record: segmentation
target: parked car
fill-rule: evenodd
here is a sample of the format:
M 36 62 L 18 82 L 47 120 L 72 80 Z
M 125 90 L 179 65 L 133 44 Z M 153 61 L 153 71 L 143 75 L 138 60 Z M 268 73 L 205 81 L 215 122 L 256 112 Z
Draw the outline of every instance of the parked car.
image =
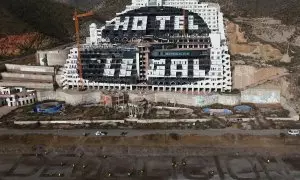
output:
M 288 134 L 291 135 L 295 136 L 300 134 L 300 131 L 296 129 L 290 129 L 289 131 L 288 129 Z
M 106 132 L 98 131 L 94 134 L 97 136 L 105 136 L 109 133 Z

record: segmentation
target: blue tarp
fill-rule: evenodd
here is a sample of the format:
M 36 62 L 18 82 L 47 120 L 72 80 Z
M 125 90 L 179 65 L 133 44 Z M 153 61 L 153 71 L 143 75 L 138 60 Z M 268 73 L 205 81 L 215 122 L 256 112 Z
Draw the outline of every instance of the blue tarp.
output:
M 63 104 L 58 103 L 50 107 L 46 108 L 42 108 L 43 104 L 39 104 L 34 107 L 34 112 L 38 113 L 53 114 L 60 112 L 63 106 Z
M 203 111 L 204 113 L 211 114 L 216 114 L 229 115 L 234 113 L 230 110 L 228 109 L 216 109 L 204 108 Z
M 210 113 L 210 108 L 204 108 L 203 111 L 205 113 Z
M 252 107 L 247 105 L 241 105 L 234 107 L 234 111 L 239 112 L 246 113 L 252 111 Z

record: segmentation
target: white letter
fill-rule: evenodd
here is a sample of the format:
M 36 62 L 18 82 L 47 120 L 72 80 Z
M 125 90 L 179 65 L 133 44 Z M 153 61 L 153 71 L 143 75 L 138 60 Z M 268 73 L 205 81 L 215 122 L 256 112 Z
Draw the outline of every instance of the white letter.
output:
M 119 30 L 119 27 L 122 26 L 124 27 L 121 29 L 126 31 L 128 28 L 129 21 L 129 17 L 125 17 L 125 20 L 122 22 L 120 22 L 120 17 L 116 17 L 114 30 Z
M 133 20 L 132 26 L 132 30 L 146 30 L 147 28 L 147 16 L 135 16 Z
M 194 25 L 194 16 L 190 15 L 192 16 L 188 16 L 188 29 L 193 30 L 198 30 L 198 25 Z
M 184 28 L 184 16 L 175 16 L 174 29 L 175 30 L 183 30 Z
M 159 20 L 160 21 L 160 25 L 159 30 L 165 30 L 165 21 L 168 20 L 169 21 L 170 20 L 170 16 L 156 16 L 156 20 Z

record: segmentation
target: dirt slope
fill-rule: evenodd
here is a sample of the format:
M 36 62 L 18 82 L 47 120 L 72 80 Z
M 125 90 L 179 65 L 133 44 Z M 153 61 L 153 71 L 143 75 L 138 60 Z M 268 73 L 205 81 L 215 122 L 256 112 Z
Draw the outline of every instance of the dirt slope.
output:
M 267 61 L 280 60 L 282 59 L 283 55 L 280 51 L 280 50 L 273 47 L 269 44 L 257 42 L 252 42 L 247 39 L 246 40 L 245 33 L 241 29 L 239 25 L 231 21 L 230 21 L 226 23 L 226 25 L 227 29 L 226 29 L 230 52 L 233 55 L 239 55 L 248 56 L 256 59 L 260 59 L 263 62 Z

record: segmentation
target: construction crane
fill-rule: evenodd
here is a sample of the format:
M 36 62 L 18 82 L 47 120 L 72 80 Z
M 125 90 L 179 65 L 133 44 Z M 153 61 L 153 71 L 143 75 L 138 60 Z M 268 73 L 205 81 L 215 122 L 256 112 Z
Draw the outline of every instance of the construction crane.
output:
M 95 15 L 93 11 L 86 12 L 88 13 L 78 14 L 77 9 L 75 9 L 73 17 L 73 19 L 75 22 L 75 33 L 76 37 L 77 53 L 78 54 L 77 61 L 77 66 L 79 73 L 80 82 L 79 83 L 79 89 L 80 91 L 85 90 L 83 80 L 83 73 L 81 60 L 80 53 L 80 37 L 79 18 Z

